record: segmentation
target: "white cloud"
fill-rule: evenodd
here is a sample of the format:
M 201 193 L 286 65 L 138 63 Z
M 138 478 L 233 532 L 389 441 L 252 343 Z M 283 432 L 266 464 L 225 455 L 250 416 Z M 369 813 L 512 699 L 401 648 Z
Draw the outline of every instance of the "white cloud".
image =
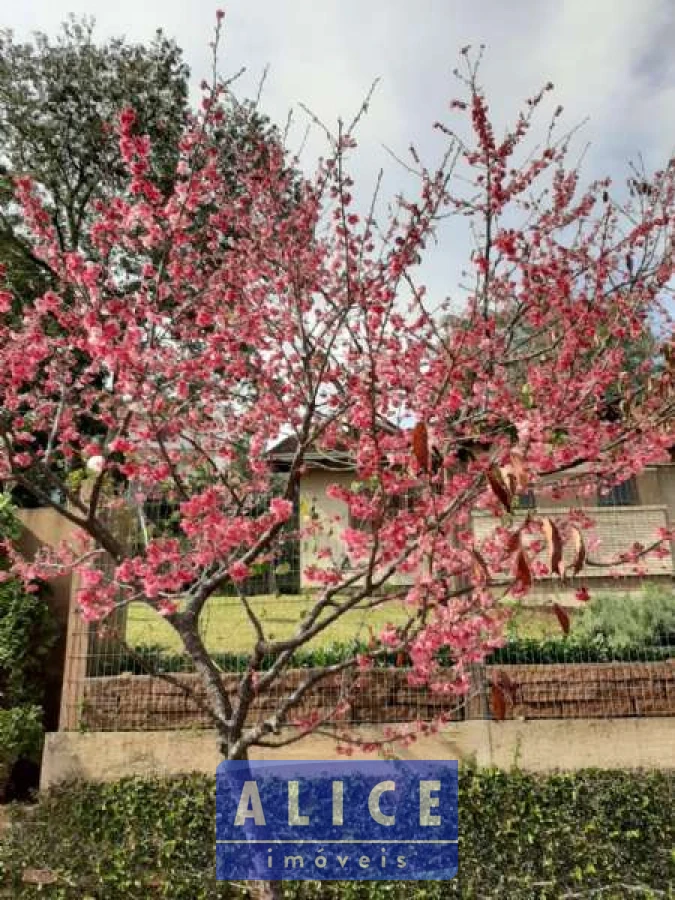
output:
M 470 4 L 457 0 L 237 0 L 226 5 L 226 36 L 222 69 L 227 72 L 249 67 L 240 89 L 253 93 L 266 63 L 271 67 L 262 105 L 275 121 L 284 123 L 289 107 L 302 100 L 329 124 L 353 116 L 374 78 L 382 77 L 371 111 L 361 128 L 356 170 L 365 201 L 381 165 L 387 170 L 385 189 L 390 195 L 406 183 L 406 175 L 381 149 L 384 143 L 404 155 L 412 139 L 423 154 L 434 154 L 439 144 L 430 124 L 449 115 L 447 102 L 457 91 L 450 73 L 458 60 L 458 49 L 466 43 L 487 43 L 483 73 L 491 108 L 500 127 L 515 116 L 523 100 L 550 78 L 556 85 L 556 102 L 563 102 L 568 125 L 590 116 L 579 143 L 592 142 L 584 167 L 588 177 L 607 173 L 623 178 L 626 160 L 642 151 L 649 165 L 660 165 L 671 151 L 675 125 L 675 65 L 670 51 L 675 44 L 675 8 L 671 0 L 529 0 L 508 4 L 493 0 L 479 0 Z M 217 4 L 211 0 L 144 0 L 119 0 L 114 4 L 91 0 L 27 0 L 3 11 L 3 23 L 24 33 L 37 27 L 52 33 L 68 11 L 96 15 L 102 36 L 121 32 L 134 39 L 148 38 L 159 25 L 184 47 L 196 80 L 209 73 L 209 42 Z M 431 287 L 441 293 L 453 290 L 466 250 L 466 238 L 460 226 L 446 229 L 452 245 L 435 255 L 424 270 Z

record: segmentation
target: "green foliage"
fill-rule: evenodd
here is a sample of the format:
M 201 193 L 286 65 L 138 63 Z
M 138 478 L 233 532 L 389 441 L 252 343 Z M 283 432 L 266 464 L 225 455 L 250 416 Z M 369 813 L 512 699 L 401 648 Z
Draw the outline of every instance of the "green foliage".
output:
M 575 620 L 575 633 L 591 639 L 602 638 L 610 648 L 641 647 L 648 645 L 675 645 L 675 591 L 672 586 L 647 583 L 638 596 L 624 595 L 599 595 L 591 600 Z
M 674 646 L 648 645 L 633 645 L 611 646 L 602 635 L 586 637 L 573 634 L 567 637 L 537 639 L 533 638 L 522 638 L 509 640 L 504 646 L 495 650 L 486 661 L 489 664 L 536 664 L 632 662 L 656 662 L 673 658 Z
M 40 32 L 30 42 L 18 43 L 10 30 L 0 31 L 0 154 L 8 175 L 0 186 L 0 205 L 5 243 L 0 245 L 13 249 L 18 256 L 8 258 L 10 284 L 22 293 L 44 287 L 45 271 L 24 245 L 11 204 L 11 175 L 30 174 L 40 186 L 54 220 L 62 248 L 73 249 L 81 247 L 85 224 L 95 202 L 121 190 L 127 179 L 114 126 L 121 110 L 133 105 L 139 117 L 138 129 L 152 138 L 154 170 L 170 185 L 177 156 L 177 144 L 186 116 L 188 71 L 178 46 L 159 31 L 148 45 L 132 44 L 119 37 L 101 43 L 95 42 L 93 20 L 71 18 L 65 22 L 55 40 Z
M 187 115 L 188 72 L 179 47 L 159 31 L 148 45 L 130 43 L 120 37 L 97 43 L 92 19 L 69 17 L 55 38 L 36 32 L 30 41 L 19 42 L 9 29 L 0 30 L 0 263 L 7 269 L 2 282 L 15 294 L 13 313 L 18 319 L 24 307 L 59 282 L 49 264 L 33 252 L 32 235 L 27 231 L 15 199 L 15 177 L 31 176 L 54 225 L 60 249 L 70 251 L 81 250 L 94 260 L 97 254 L 88 237 L 88 228 L 97 205 L 121 193 L 128 180 L 115 127 L 121 111 L 131 105 L 137 112 L 137 129 L 151 138 L 153 171 L 161 188 L 168 192 L 173 183 L 179 140 Z M 13 493 L 15 500 L 25 506 L 44 505 L 55 494 L 53 480 L 39 472 L 25 472 L 33 487 L 15 486 Z M 56 448 L 51 460 L 52 470 L 65 479 L 73 461 L 63 459 Z M 98 433 L 87 417 L 80 424 L 88 434 Z M 134 267 L 127 256 L 117 264 L 131 274 Z M 49 435 L 35 431 L 34 436 L 45 448 Z
M 525 638 L 512 639 L 504 646 L 493 651 L 486 660 L 486 665 L 631 662 L 656 662 L 672 659 L 675 642 L 668 645 L 610 645 L 602 635 L 593 637 Z M 138 673 L 157 670 L 172 673 L 189 670 L 189 660 L 183 653 L 166 651 L 161 645 L 146 645 L 137 648 L 132 652 L 122 651 L 112 659 L 98 659 L 93 662 L 90 675 L 115 675 L 126 671 Z M 291 667 L 313 668 L 336 664 L 353 657 L 355 653 L 367 653 L 367 646 L 364 642 L 355 641 L 347 643 L 335 642 L 322 646 L 306 648 L 295 653 L 290 663 Z M 250 657 L 244 653 L 213 652 L 212 657 L 223 672 L 240 672 L 246 669 Z M 376 668 L 409 664 L 396 653 L 387 653 L 375 661 Z M 259 667 L 264 670 L 270 668 L 275 657 L 264 657 Z M 450 653 L 440 652 L 440 662 L 450 665 Z
M 123 651 L 112 660 L 98 659 L 94 662 L 95 668 L 88 674 L 101 676 L 117 674 L 126 671 L 141 673 L 151 670 L 172 673 L 185 671 L 189 666 L 189 660 L 184 653 L 176 652 L 172 654 L 159 645 L 144 645 L 130 652 Z M 297 651 L 292 658 L 291 666 L 298 668 L 310 668 L 331 665 L 350 658 L 357 652 L 365 652 L 366 648 L 365 644 L 355 641 L 351 643 L 334 643 L 314 648 L 309 648 Z M 250 660 L 248 654 L 239 653 L 216 652 L 211 654 L 214 661 L 223 672 L 244 672 Z M 263 658 L 260 664 L 262 670 L 270 669 L 277 658 L 271 655 Z M 395 654 L 390 654 L 377 665 L 393 665 L 395 661 Z
M 91 239 L 91 224 L 100 207 L 127 189 L 130 176 L 121 156 L 117 126 L 121 112 L 130 106 L 136 113 L 135 131 L 150 138 L 152 180 L 167 197 L 174 186 L 182 136 L 189 116 L 188 71 L 180 47 L 160 30 L 145 44 L 133 43 L 121 36 L 98 40 L 92 18 L 70 16 L 55 37 L 39 32 L 23 43 L 8 29 L 0 29 L 0 264 L 4 270 L 1 284 L 14 294 L 13 315 L 18 321 L 24 308 L 50 288 L 64 290 L 51 264 L 34 251 L 33 239 L 15 199 L 15 178 L 29 175 L 48 213 L 61 251 L 81 251 L 89 260 L 111 265 L 126 277 L 130 297 L 140 264 L 139 256 L 116 246 L 113 260 L 103 259 Z M 212 126 L 223 174 L 235 191 L 241 191 L 241 159 L 248 158 L 251 166 L 262 166 L 281 133 L 252 101 L 239 101 L 229 95 L 224 120 Z M 64 492 L 55 485 L 53 475 L 77 492 L 81 479 L 82 459 L 61 456 L 57 440 L 50 457 L 50 477 L 34 468 L 23 471 L 29 484 L 14 487 L 14 500 L 27 507 L 64 501 Z M 102 437 L 101 424 L 83 412 L 76 426 L 91 437 Z M 25 427 L 44 450 L 50 435 L 32 429 L 27 420 Z M 288 206 L 298 197 L 300 175 L 288 184 Z M 87 366 L 86 353 L 77 351 L 81 366 Z M 198 216 L 193 225 L 199 235 L 202 225 Z M 49 325 L 57 335 L 60 327 L 54 322 Z
M 37 593 L 28 593 L 16 579 L 0 583 L 0 705 L 6 707 L 25 704 L 42 703 L 43 682 L 45 659 L 53 644 L 56 636 L 54 623 L 46 601 Z
M 14 541 L 19 538 L 21 530 L 21 526 L 16 514 L 14 506 L 10 495 L 4 493 L 0 495 L 0 538 L 7 540 Z
M 0 793 L 3 786 L 3 780 L 16 760 L 23 757 L 38 760 L 42 734 L 42 710 L 40 706 L 44 699 L 44 682 L 45 660 L 56 638 L 55 625 L 47 604 L 39 593 L 27 592 L 17 579 L 0 581 L 0 774 Z M 0 536 L 15 541 L 20 534 L 20 524 L 7 497 L 3 495 L 0 499 Z
M 43 735 L 42 712 L 41 707 L 33 705 L 23 705 L 8 709 L 0 709 L 0 771 L 8 771 L 17 759 L 24 758 L 38 761 Z
M 671 850 L 675 841 L 675 823 L 668 801 L 673 779 L 666 773 L 591 771 L 543 776 L 461 768 L 460 773 L 460 876 L 449 882 L 319 883 L 284 883 L 285 900 L 442 900 L 446 898 L 530 900 L 553 900 L 564 896 L 621 899 L 628 897 L 665 897 L 674 884 Z M 165 780 L 128 779 L 107 785 L 81 784 L 62 787 L 44 796 L 29 816 L 17 809 L 15 822 L 0 849 L 0 897 L 26 900 L 39 896 L 48 900 L 151 900 L 158 897 L 168 900 L 246 899 L 247 885 L 214 882 L 214 836 L 215 806 L 213 777 L 190 776 Z M 21 882 L 25 868 L 48 870 L 56 880 L 39 888 Z

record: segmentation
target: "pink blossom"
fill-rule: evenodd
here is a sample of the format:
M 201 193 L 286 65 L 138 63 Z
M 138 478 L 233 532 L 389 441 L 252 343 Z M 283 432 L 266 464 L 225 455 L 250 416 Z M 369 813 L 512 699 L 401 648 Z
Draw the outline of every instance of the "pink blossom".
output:
M 415 624 L 409 631 L 410 681 L 451 697 L 467 692 L 469 667 L 504 642 L 504 593 L 526 595 L 560 555 L 584 579 L 589 560 L 601 555 L 590 510 L 599 491 L 670 457 L 673 375 L 665 350 L 632 366 L 630 348 L 650 339 L 658 323 L 664 342 L 672 345 L 669 301 L 675 168 L 664 165 L 625 207 L 607 206 L 605 180 L 584 186 L 564 140 L 528 143 L 543 93 L 530 98 L 514 122 L 497 136 L 487 99 L 470 78 L 452 116 L 465 116 L 462 180 L 423 167 L 409 197 L 395 198 L 376 228 L 364 216 L 348 166 L 356 136 L 345 133 L 309 176 L 296 178 L 294 161 L 277 135 L 236 145 L 224 173 L 219 133 L 227 116 L 247 118 L 247 106 L 233 110 L 217 86 L 188 117 L 176 141 L 174 178 L 158 177 L 152 143 L 141 127 L 147 111 L 124 109 L 115 125 L 126 179 L 120 191 L 88 207 L 80 246 L 65 252 L 38 184 L 23 175 L 14 180 L 20 229 L 32 254 L 51 271 L 50 288 L 28 304 L 17 301 L 6 268 L 0 267 L 0 399 L 4 438 L 0 446 L 0 481 L 39 484 L 32 476 L 48 467 L 87 540 L 76 548 L 56 547 L 28 562 L 7 547 L 13 573 L 33 586 L 38 578 L 75 574 L 83 615 L 93 621 L 139 596 L 165 617 L 226 577 L 239 583 L 275 560 L 270 535 L 292 519 L 294 491 L 301 490 L 299 529 L 303 586 L 312 585 L 319 616 L 331 614 L 357 592 L 359 615 L 395 585 L 397 608 Z M 479 244 L 465 266 L 477 279 L 460 312 L 418 283 L 439 215 L 452 215 L 472 229 Z M 621 546 L 603 571 L 642 570 L 644 557 L 666 560 L 674 530 L 665 527 L 643 545 Z M 108 527 L 113 493 L 134 523 L 134 540 L 116 548 Z M 99 488 L 90 500 L 72 487 L 83 465 Z M 515 499 L 531 486 L 538 502 L 525 525 Z M 557 533 L 546 527 L 541 511 L 552 498 L 572 508 L 555 514 Z M 158 523 L 144 520 L 140 512 L 155 503 L 172 512 Z M 387 626 L 380 643 L 397 650 L 403 632 Z M 412 422 L 426 423 L 425 443 L 411 447 Z M 606 401 L 617 394 L 629 400 L 618 417 Z M 439 138 L 454 147 L 453 130 L 439 122 Z M 297 721 L 310 730 L 319 720 L 303 713 Z M 404 742 L 413 739 L 417 727 L 395 733 Z M 98 557 L 119 555 L 110 572 Z M 357 673 L 371 663 L 354 655 Z M 588 589 L 578 588 L 577 600 L 588 602 Z M 492 221 L 492 247 L 483 239 Z
M 248 566 L 241 561 L 236 561 L 230 565 L 228 569 L 228 573 L 234 582 L 241 582 L 247 579 L 250 575 L 250 570 Z
M 270 511 L 276 521 L 281 523 L 286 521 L 291 517 L 293 510 L 293 505 L 290 501 L 280 498 L 273 498 L 270 503 Z
M 578 601 L 584 603 L 590 601 L 590 594 L 587 587 L 583 586 L 575 590 L 575 597 Z

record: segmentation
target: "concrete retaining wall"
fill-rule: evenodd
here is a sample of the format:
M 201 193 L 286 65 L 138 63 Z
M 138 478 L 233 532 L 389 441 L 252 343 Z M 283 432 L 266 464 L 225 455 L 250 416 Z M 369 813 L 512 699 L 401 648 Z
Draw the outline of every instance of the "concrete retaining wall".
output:
M 438 736 L 420 739 L 409 748 L 399 750 L 399 758 L 452 759 L 471 761 L 480 766 L 507 769 L 517 766 L 528 771 L 572 770 L 590 767 L 615 769 L 652 768 L 675 769 L 675 718 L 640 718 L 642 719 L 552 721 L 548 720 L 495 722 L 476 720 L 448 725 Z M 159 732 L 101 732 L 95 733 L 55 732 L 47 735 L 43 758 L 41 790 L 68 779 L 113 780 L 126 776 L 162 776 L 199 771 L 213 776 L 220 760 L 214 731 L 163 731 Z M 252 752 L 252 758 L 302 759 L 338 759 L 335 743 L 330 737 L 310 736 L 282 750 Z M 358 729 L 365 741 L 375 739 L 382 734 L 381 726 Z M 374 758 L 361 755 L 355 753 L 353 758 Z

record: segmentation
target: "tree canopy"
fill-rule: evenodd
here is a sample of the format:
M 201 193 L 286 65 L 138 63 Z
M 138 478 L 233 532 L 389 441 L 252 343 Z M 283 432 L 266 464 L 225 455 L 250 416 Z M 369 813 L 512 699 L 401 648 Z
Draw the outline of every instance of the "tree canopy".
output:
M 281 746 L 284 726 L 296 725 L 291 741 L 326 723 L 301 712 L 304 697 L 320 680 L 369 666 L 378 654 L 405 651 L 413 662 L 412 681 L 461 696 L 469 688 L 469 667 L 500 642 L 505 596 L 524 597 L 538 576 L 573 580 L 591 563 L 583 536 L 589 517 L 580 509 L 517 518 L 513 498 L 521 491 L 594 491 L 597 480 L 618 481 L 669 455 L 675 400 L 672 362 L 654 380 L 656 361 L 648 354 L 632 379 L 627 345 L 642 338 L 652 317 L 666 313 L 664 298 L 674 269 L 675 161 L 669 159 L 637 201 L 614 198 L 607 180 L 581 186 L 579 169 L 568 164 L 569 136 L 557 134 L 556 113 L 543 143 L 530 146 L 530 130 L 550 88 L 529 99 L 524 113 L 502 139 L 496 138 L 475 66 L 468 63 L 463 95 L 448 115 L 469 117 L 471 139 L 459 139 L 451 122 L 440 126 L 448 145 L 439 166 L 418 166 L 415 196 L 397 199 L 387 222 L 357 211 L 349 169 L 356 131 L 339 127 L 313 177 L 301 179 L 277 131 L 236 143 L 229 169 L 221 166 L 222 129 L 246 107 L 233 105 L 226 84 L 207 85 L 199 114 L 186 120 L 170 190 L 139 111 L 125 107 L 119 118 L 119 149 L 128 179 L 121 194 L 94 210 L 77 251 L 65 248 L 41 185 L 27 175 L 16 180 L 22 227 L 30 237 L 31 253 L 52 271 L 57 282 L 12 320 L 12 285 L 0 290 L 0 479 L 25 487 L 80 528 L 82 542 L 27 563 L 15 557 L 14 568 L 25 579 L 76 570 L 83 615 L 100 621 L 132 602 L 145 601 L 174 627 L 202 680 L 224 754 L 241 760 L 252 746 Z M 206 604 L 225 584 L 239 589 L 258 564 L 271 562 L 294 514 L 293 499 L 311 458 L 353 463 L 354 479 L 332 482 L 325 492 L 348 513 L 341 523 L 302 514 L 294 534 L 322 548 L 302 573 L 316 587 L 291 636 L 278 639 L 239 593 L 251 629 L 251 648 L 234 696 L 200 637 L 199 623 Z M 480 241 L 471 260 L 476 279 L 460 319 L 442 327 L 438 304 L 417 282 L 418 264 L 442 217 L 460 212 Z M 296 652 L 353 609 L 366 612 L 394 599 L 405 600 L 407 623 L 385 628 L 368 651 L 308 673 L 289 697 L 272 693 Z M 177 506 L 176 532 L 125 543 L 111 525 L 110 504 L 138 516 L 151 496 Z M 668 554 L 672 534 L 663 528 L 648 546 L 627 548 L 621 560 L 637 567 L 647 553 Z M 84 459 L 91 479 L 87 492 L 74 491 L 67 474 Z M 608 387 L 624 385 L 621 416 L 606 416 Z M 291 436 L 283 472 L 276 471 L 269 447 Z M 267 692 L 277 699 L 251 723 L 254 699 Z M 452 655 L 452 672 L 440 683 L 439 651 Z M 475 511 L 486 513 L 487 533 L 472 529 Z M 339 725 L 348 710 L 339 702 L 330 718 Z M 59 489 L 55 495 L 40 487 L 41 477 Z M 120 479 L 133 490 L 115 494 Z M 458 159 L 469 169 L 457 179 Z M 131 260 L 134 277 L 118 261 Z
M 18 42 L 10 30 L 0 32 L 0 258 L 7 267 L 8 276 L 19 294 L 36 295 L 50 276 L 43 263 L 32 254 L 13 199 L 13 178 L 30 177 L 39 189 L 62 251 L 73 250 L 87 244 L 88 224 L 96 202 L 119 194 L 129 178 L 119 151 L 116 123 L 121 111 L 130 104 L 139 110 L 139 127 L 152 138 L 153 162 L 161 189 L 169 191 L 177 156 L 177 141 L 185 125 L 188 108 L 188 70 L 179 47 L 159 30 L 150 44 L 135 44 L 118 37 L 101 43 L 96 41 L 93 20 L 69 18 L 54 40 L 42 33 L 35 34 L 32 41 Z

